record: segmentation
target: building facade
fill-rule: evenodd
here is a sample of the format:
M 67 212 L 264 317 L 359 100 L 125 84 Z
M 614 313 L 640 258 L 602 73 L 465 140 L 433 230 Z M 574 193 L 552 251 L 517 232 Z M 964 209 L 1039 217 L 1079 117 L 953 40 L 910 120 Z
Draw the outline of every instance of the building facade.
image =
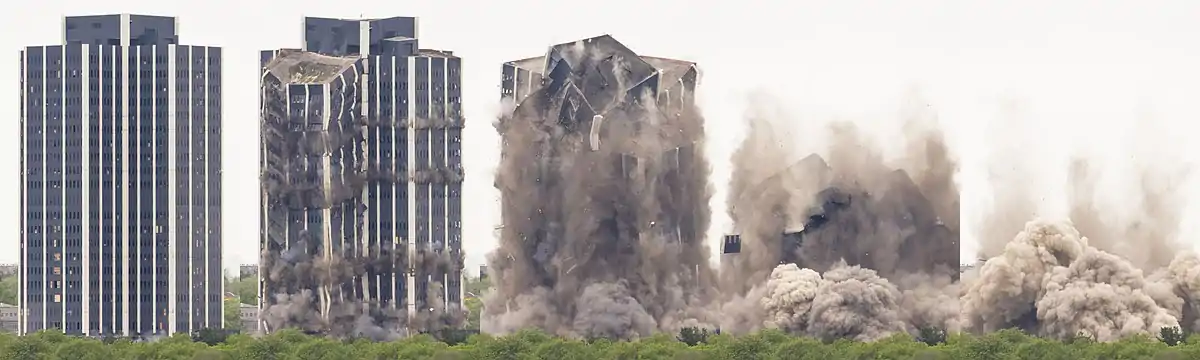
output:
M 179 44 L 176 18 L 122 14 L 112 15 L 65 17 L 63 44 L 27 47 L 20 53 L 21 201 L 19 332 L 28 333 L 55 327 L 69 334 L 106 335 L 137 335 L 185 332 L 222 325 L 221 198 L 221 48 Z
M 360 20 L 349 20 L 306 17 L 302 49 L 262 51 L 261 61 L 265 74 L 279 64 L 279 55 L 356 59 L 359 73 L 354 94 L 358 109 L 352 147 L 349 136 L 338 136 L 356 157 L 354 181 L 347 182 L 326 196 L 348 206 L 337 218 L 342 227 L 337 232 L 321 231 L 330 241 L 310 239 L 315 235 L 296 226 L 306 218 L 303 212 L 318 208 L 307 204 L 304 210 L 286 205 L 279 198 L 272 199 L 272 187 L 295 187 L 291 180 L 264 178 L 262 238 L 264 253 L 261 288 L 266 332 L 289 320 L 273 319 L 267 309 L 282 299 L 320 298 L 319 284 L 299 286 L 289 284 L 284 272 L 300 255 L 285 255 L 298 243 L 326 244 L 310 248 L 315 251 L 328 247 L 346 250 L 340 261 L 355 269 L 344 273 L 344 281 L 338 283 L 345 302 L 374 304 L 379 310 L 377 322 L 417 331 L 452 322 L 462 307 L 462 155 L 461 60 L 448 51 L 419 49 L 417 18 L 406 17 Z M 264 131 L 262 167 L 268 170 L 283 159 L 269 154 L 285 148 L 286 136 L 271 140 Z M 282 106 L 263 96 L 263 110 Z M 293 108 L 301 103 L 287 99 Z M 326 318 L 325 327 L 336 325 Z M 264 79 L 263 93 L 269 91 Z
M 257 305 L 240 303 L 239 305 L 241 330 L 242 334 L 259 334 L 259 309 Z
M 15 305 L 0 303 L 0 332 L 4 332 L 15 333 L 19 331 L 18 324 L 19 324 L 18 317 L 18 307 Z
M 256 264 L 243 264 L 239 266 L 239 279 L 256 278 L 259 274 L 259 266 Z
M 12 276 L 17 276 L 19 268 L 18 264 L 0 264 L 0 279 Z

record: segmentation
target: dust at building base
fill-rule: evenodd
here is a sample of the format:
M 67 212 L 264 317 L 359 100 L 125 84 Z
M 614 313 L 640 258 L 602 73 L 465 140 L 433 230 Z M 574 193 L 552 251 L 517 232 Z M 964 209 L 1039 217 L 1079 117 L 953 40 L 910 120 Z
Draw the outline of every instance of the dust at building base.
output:
M 407 132 L 409 127 L 431 128 L 414 122 L 385 122 L 372 119 L 364 107 L 367 61 L 356 56 L 338 57 L 300 51 L 284 50 L 273 53 L 264 67 L 262 101 L 264 241 L 261 262 L 263 331 L 272 332 L 286 327 L 335 336 L 361 336 L 384 339 L 461 324 L 464 316 L 445 296 L 444 285 L 460 286 L 457 281 L 445 281 L 461 271 L 461 253 L 421 249 L 422 244 L 402 240 L 408 235 L 380 236 L 377 219 L 380 209 L 377 196 L 372 196 L 381 186 L 390 189 L 425 188 L 428 197 L 430 184 L 440 184 L 461 178 L 461 173 L 422 165 L 409 174 L 407 165 L 382 164 L 368 142 L 382 132 Z
M 304 17 L 303 50 L 262 51 L 262 147 L 261 302 L 262 331 L 269 332 L 291 327 L 332 336 L 362 336 L 384 339 L 457 327 L 466 322 L 462 302 L 462 157 L 461 60 L 450 51 L 420 49 L 416 17 L 341 19 Z
M 703 121 L 693 98 L 699 73 L 694 63 L 640 56 L 607 35 L 551 47 L 546 56 L 504 64 L 503 96 L 517 106 L 502 116 L 496 126 L 503 140 L 502 157 L 495 183 L 502 196 L 502 226 L 499 247 L 489 258 L 489 275 L 495 288 L 486 295 L 482 325 L 485 332 L 501 334 L 527 327 L 536 327 L 565 336 L 631 338 L 713 322 L 714 275 L 707 263 L 708 251 L 702 236 L 709 223 L 709 166 L 703 154 Z

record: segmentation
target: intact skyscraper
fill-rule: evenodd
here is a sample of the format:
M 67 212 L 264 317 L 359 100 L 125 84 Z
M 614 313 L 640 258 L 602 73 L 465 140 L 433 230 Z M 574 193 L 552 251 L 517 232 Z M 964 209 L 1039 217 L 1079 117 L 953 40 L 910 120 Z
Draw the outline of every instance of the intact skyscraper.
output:
M 221 49 L 217 47 L 180 45 L 175 17 L 120 14 L 65 17 L 63 44 L 26 47 L 20 54 L 21 192 L 20 333 L 58 327 L 69 334 L 106 335 L 138 335 L 186 332 L 223 326 L 220 200 L 221 196 Z
M 419 49 L 418 19 L 410 17 L 356 20 L 305 17 L 303 48 L 262 51 L 262 225 L 262 315 L 266 332 L 293 326 L 316 332 L 371 334 L 431 330 L 461 322 L 463 261 L 461 227 L 462 159 L 461 60 L 448 51 Z

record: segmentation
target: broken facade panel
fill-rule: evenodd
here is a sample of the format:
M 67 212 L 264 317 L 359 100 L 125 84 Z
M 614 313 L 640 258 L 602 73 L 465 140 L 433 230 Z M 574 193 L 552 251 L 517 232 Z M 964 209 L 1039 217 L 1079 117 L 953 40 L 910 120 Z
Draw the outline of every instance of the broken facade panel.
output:
M 333 216 L 356 220 L 360 226 L 347 228 L 343 234 L 354 233 L 351 258 L 345 260 L 340 269 L 350 274 L 341 285 L 345 304 L 367 309 L 348 312 L 370 314 L 369 324 L 358 324 L 352 329 L 334 329 L 336 324 L 319 325 L 312 331 L 342 334 L 349 332 L 398 334 L 431 331 L 462 322 L 462 155 L 461 60 L 448 51 L 418 49 L 415 18 L 399 17 L 382 19 L 356 20 L 305 18 L 305 50 L 290 51 L 308 56 L 352 60 L 356 63 L 357 129 L 361 130 L 354 150 L 361 158 L 357 181 L 338 192 L 357 204 L 354 211 L 347 208 Z M 282 51 L 263 51 L 264 68 L 268 70 Z M 264 258 L 288 258 L 287 253 L 275 248 L 264 253 Z M 271 298 L 272 294 L 264 275 L 264 298 Z M 263 232 L 266 240 L 279 230 L 267 227 Z M 264 128 L 264 147 L 278 146 L 266 141 Z M 272 313 L 264 311 L 264 318 L 269 319 Z
M 356 57 L 332 57 L 296 50 L 280 50 L 264 66 L 261 87 L 262 184 L 264 216 L 263 249 L 262 305 L 268 313 L 274 305 L 293 296 L 308 296 L 317 309 L 329 309 L 335 300 L 355 296 L 356 290 L 348 286 L 359 274 L 334 267 L 358 257 L 363 248 L 363 222 L 366 208 L 362 201 L 366 175 L 361 77 L 365 70 L 364 62 Z M 324 324 L 342 319 L 329 318 L 336 315 L 324 312 L 318 315 Z M 285 325 L 268 319 L 263 328 L 270 331 Z

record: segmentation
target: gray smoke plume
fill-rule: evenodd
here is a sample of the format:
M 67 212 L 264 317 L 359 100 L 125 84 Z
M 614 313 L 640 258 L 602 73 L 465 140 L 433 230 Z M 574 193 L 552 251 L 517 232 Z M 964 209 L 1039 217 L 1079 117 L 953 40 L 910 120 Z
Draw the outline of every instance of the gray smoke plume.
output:
M 915 332 L 922 327 L 957 328 L 959 323 L 957 303 L 959 196 L 953 177 L 958 169 L 939 132 L 933 128 L 934 115 L 923 107 L 905 112 L 904 154 L 894 161 L 886 161 L 880 149 L 870 145 L 853 126 L 839 123 L 829 128 L 825 156 L 814 154 L 780 170 L 794 152 L 793 139 L 781 138 L 773 123 L 780 113 L 759 110 L 750 117 L 749 134 L 735 153 L 728 210 L 742 241 L 741 253 L 726 255 L 722 262 L 721 283 L 724 297 L 722 327 L 738 333 L 766 326 L 825 338 L 877 339 L 898 332 Z M 761 307 L 747 306 L 748 300 L 759 300 Z
M 489 275 L 494 286 L 485 296 L 480 330 L 499 335 L 531 326 L 563 336 L 584 337 L 634 338 L 660 331 L 676 332 L 680 327 L 713 324 L 714 314 L 709 307 L 715 297 L 714 274 L 707 261 L 709 254 L 703 235 L 708 227 L 709 167 L 704 155 L 703 118 L 690 100 L 668 106 L 630 81 L 630 74 L 641 74 L 649 65 L 607 36 L 556 49 L 566 73 L 523 100 L 511 113 L 504 113 L 495 126 L 503 140 L 501 161 L 495 183 L 501 194 L 502 224 L 498 248 L 488 256 Z
M 1138 180 L 1133 203 L 1126 202 L 1118 208 L 1101 206 L 1098 196 L 1114 193 L 1099 191 L 1099 169 L 1081 157 L 1071 161 L 1068 171 L 1068 196 L 1069 220 L 1056 221 L 1040 219 L 1028 221 L 1014 239 L 1007 227 L 983 227 L 981 235 L 981 256 L 989 259 L 978 270 L 978 277 L 967 281 L 962 301 L 964 326 L 973 331 L 983 332 L 1012 327 L 1049 337 L 1070 338 L 1081 334 L 1109 342 L 1133 334 L 1157 334 L 1161 328 L 1179 326 L 1197 331 L 1197 281 L 1200 274 L 1200 258 L 1176 243 L 1183 206 L 1177 185 L 1189 174 L 1186 168 L 1168 170 L 1147 162 L 1140 163 L 1133 177 Z M 997 199 L 985 220 L 1010 224 L 1014 213 L 1034 218 L 1028 194 L 1002 191 L 1013 184 L 1000 180 L 994 183 Z M 1010 167 L 1002 179 L 1031 178 L 1034 174 L 1023 168 Z

